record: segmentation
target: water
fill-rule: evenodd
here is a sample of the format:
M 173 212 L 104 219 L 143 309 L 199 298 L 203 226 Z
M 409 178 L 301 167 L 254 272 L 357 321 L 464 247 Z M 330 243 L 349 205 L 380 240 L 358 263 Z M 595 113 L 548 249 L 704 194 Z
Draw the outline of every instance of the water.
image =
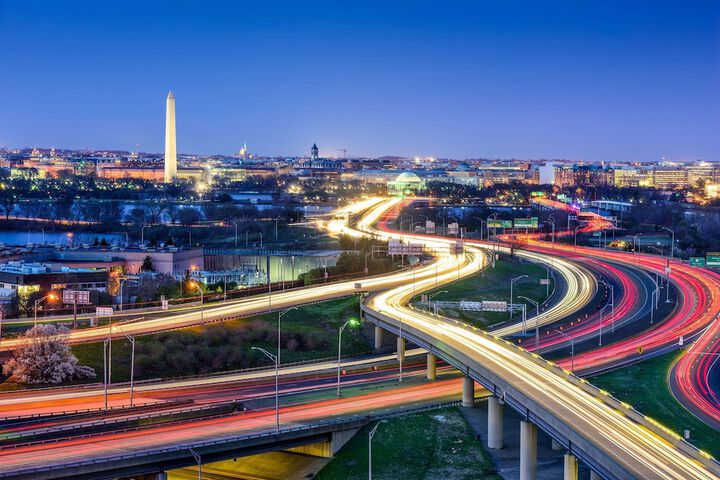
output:
M 18 231 L 0 231 L 0 242 L 9 245 L 25 245 L 29 243 L 38 244 L 43 244 L 43 235 L 41 231 L 20 232 Z M 119 234 L 111 233 L 95 234 L 97 233 L 77 233 L 73 235 L 73 241 L 75 245 L 90 244 L 97 238 L 100 240 L 104 238 L 110 243 L 124 241 L 124 236 Z M 68 238 L 66 233 L 56 232 L 46 232 L 44 235 L 44 242 L 50 244 L 59 243 L 63 245 L 68 245 Z

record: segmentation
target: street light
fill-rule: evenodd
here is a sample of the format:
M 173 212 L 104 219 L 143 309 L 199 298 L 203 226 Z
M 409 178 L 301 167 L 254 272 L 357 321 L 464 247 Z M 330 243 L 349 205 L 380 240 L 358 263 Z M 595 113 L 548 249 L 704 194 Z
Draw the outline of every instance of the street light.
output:
M 339 329 L 338 342 L 338 353 L 337 376 L 337 396 L 339 397 L 341 396 L 340 389 L 341 381 L 340 383 L 341 371 L 341 349 L 342 341 L 341 343 L 342 333 L 348 325 L 355 326 L 359 323 L 356 319 L 350 319 L 343 324 Z
M 670 258 L 674 258 L 675 238 L 675 233 L 674 229 L 667 227 L 662 226 L 661 228 L 670 232 L 671 232 L 672 236 L 670 254 Z
M 51 301 L 57 300 L 57 296 L 53 293 L 51 293 L 39 299 L 34 302 L 34 322 L 33 326 L 36 327 L 37 325 L 37 311 L 38 307 L 43 301 L 47 299 Z
M 443 290 L 429 295 L 428 302 L 428 312 L 430 309 L 430 305 L 433 297 L 440 294 L 447 293 L 449 292 L 447 290 Z M 434 312 L 437 316 L 438 309 L 437 311 L 437 307 L 435 304 Z
M 369 454 L 368 461 L 369 459 L 368 470 L 368 480 L 372 480 L 372 440 L 377 430 L 381 423 L 385 423 L 387 420 L 382 420 L 373 427 L 369 433 Z
M 524 278 L 528 278 L 528 275 L 522 275 L 510 279 L 510 306 L 511 304 L 512 306 L 514 297 L 513 296 L 513 287 L 514 283 Z M 512 320 L 513 313 L 512 309 L 510 309 L 510 317 Z
M 555 332 L 559 333 L 563 336 L 570 341 L 571 347 L 571 372 L 574 373 L 574 338 L 569 336 L 560 330 L 555 328 Z
M 276 435 L 280 436 L 279 435 L 280 431 L 279 422 L 279 355 L 279 348 L 278 351 L 278 355 L 275 355 L 262 348 L 253 346 L 250 350 L 259 350 L 266 356 L 274 362 L 275 366 L 275 398 L 276 420 Z
M 637 242 L 637 238 L 643 234 L 641 233 L 639 233 L 633 236 L 633 251 L 635 255 L 637 252 L 637 248 L 639 246 L 639 242 Z M 637 243 L 637 246 L 636 245 Z
M 575 227 L 574 232 L 574 246 L 576 250 L 577 244 L 577 233 L 578 229 L 582 227 L 582 225 L 579 225 Z
M 527 297 L 523 296 L 518 296 L 518 298 L 521 298 L 529 302 L 535 306 L 536 310 L 536 333 L 535 335 L 536 339 L 535 344 L 535 348 L 539 348 L 539 302 L 537 302 Z
M 123 331 L 119 324 L 114 325 L 110 324 L 110 335 L 112 338 L 112 328 L 114 327 L 119 328 L 121 332 L 131 344 L 131 359 L 130 382 L 130 407 L 132 408 L 134 405 L 134 372 L 135 350 L 135 338 Z
M 614 285 L 611 285 L 610 283 L 603 280 L 598 280 L 598 283 L 600 283 L 604 285 L 610 289 L 611 297 L 611 304 L 612 332 L 614 332 L 614 323 L 615 319 L 614 306 Z
M 238 222 L 234 220 L 232 220 L 231 223 L 233 223 L 235 227 L 235 247 L 238 247 Z

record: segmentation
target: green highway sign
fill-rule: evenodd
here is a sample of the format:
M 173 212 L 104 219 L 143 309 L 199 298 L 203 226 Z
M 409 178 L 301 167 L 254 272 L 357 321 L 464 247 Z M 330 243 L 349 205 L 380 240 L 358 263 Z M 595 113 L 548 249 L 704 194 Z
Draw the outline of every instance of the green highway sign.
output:
M 706 255 L 706 266 L 711 267 L 719 267 L 720 265 L 720 252 L 708 252 Z
M 701 267 L 705 267 L 706 263 L 706 261 L 705 257 L 690 257 L 689 260 L 689 264 L 690 266 Z
M 529 218 L 518 218 L 514 219 L 514 227 L 517 228 L 534 228 L 534 229 L 538 228 L 538 217 L 531 217 Z
M 514 223 L 510 220 L 489 220 L 486 225 L 490 228 L 512 228 Z

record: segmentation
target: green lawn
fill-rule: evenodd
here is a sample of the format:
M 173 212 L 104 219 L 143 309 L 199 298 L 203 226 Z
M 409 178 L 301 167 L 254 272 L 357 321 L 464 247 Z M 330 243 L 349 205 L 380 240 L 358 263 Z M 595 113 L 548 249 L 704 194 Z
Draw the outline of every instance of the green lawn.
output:
M 272 353 L 276 352 L 277 313 L 227 321 L 220 324 L 214 324 L 137 337 L 136 379 L 176 376 L 214 372 L 266 365 L 271 363 L 261 352 L 251 350 L 252 346 L 264 348 Z M 282 363 L 337 356 L 338 327 L 350 318 L 359 318 L 358 298 L 352 297 L 305 306 L 288 312 L 281 318 L 282 337 L 289 336 L 298 340 L 293 342 L 284 339 L 281 354 Z M 113 344 L 113 381 L 129 380 L 130 343 L 123 339 L 117 339 Z M 93 367 L 101 379 L 102 373 L 102 342 L 74 345 L 72 349 L 82 364 Z M 359 328 L 347 327 L 343 333 L 343 355 L 366 353 L 370 351 L 370 346 Z
M 615 397 L 632 405 L 640 412 L 651 417 L 681 435 L 685 429 L 689 429 L 691 433 L 690 439 L 691 443 L 715 456 L 720 458 L 720 433 L 704 423 L 683 407 L 673 396 L 667 383 L 668 372 L 673 362 L 681 353 L 674 352 L 609 373 L 590 378 L 591 383 L 612 393 Z
M 373 478 L 378 480 L 463 479 L 485 479 L 500 480 L 487 454 L 457 408 L 449 408 L 393 418 L 380 425 L 373 439 Z M 368 434 L 372 425 L 360 430 L 316 476 L 316 480 L 360 480 L 368 477 Z
M 534 315 L 534 307 L 524 300 L 517 297 L 525 296 L 536 301 L 543 302 L 546 298 L 546 286 L 539 283 L 541 279 L 546 278 L 546 269 L 541 265 L 525 261 L 521 264 L 517 258 L 510 260 L 498 260 L 494 268 L 488 267 L 484 273 L 471 276 L 433 290 L 429 294 L 445 290 L 449 293 L 441 293 L 435 296 L 432 300 L 447 301 L 474 300 L 472 301 L 489 300 L 510 301 L 510 279 L 522 275 L 529 276 L 516 282 L 513 288 L 514 303 L 528 303 L 528 315 Z M 452 318 L 460 319 L 475 324 L 480 327 L 486 327 L 508 320 L 509 313 L 485 312 L 466 312 L 455 310 L 445 310 L 440 313 Z M 553 290 L 553 280 L 550 276 L 550 295 Z

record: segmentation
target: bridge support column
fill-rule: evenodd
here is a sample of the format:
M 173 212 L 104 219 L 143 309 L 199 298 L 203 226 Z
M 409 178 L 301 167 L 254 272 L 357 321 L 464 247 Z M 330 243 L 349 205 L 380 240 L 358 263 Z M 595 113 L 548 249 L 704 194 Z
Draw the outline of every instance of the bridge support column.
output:
M 470 377 L 464 377 L 463 383 L 462 398 L 462 407 L 474 407 L 474 380 Z
M 529 421 L 521 421 L 520 428 L 520 480 L 535 480 L 537 471 L 537 427 Z
M 374 345 L 375 349 L 381 349 L 383 345 L 384 330 L 379 326 L 375 326 L 374 329 Z
M 491 396 L 488 400 L 488 448 L 493 449 L 502 449 L 504 445 L 503 444 L 503 407 L 497 396 Z
M 554 439 L 551 439 L 551 449 L 554 451 L 561 451 L 565 448 L 559 442 Z
M 564 473 L 563 480 L 578 480 L 578 462 L 576 457 L 572 454 L 566 453 L 564 456 Z
M 399 336 L 397 338 L 397 357 L 399 362 L 402 358 L 403 362 L 405 359 L 405 343 L 406 343 L 405 339 Z
M 428 380 L 436 380 L 436 367 L 437 357 L 431 353 L 427 353 L 427 371 L 426 376 Z
M 590 474 L 590 480 L 602 480 L 601 476 L 595 472 L 593 471 L 591 471 Z

